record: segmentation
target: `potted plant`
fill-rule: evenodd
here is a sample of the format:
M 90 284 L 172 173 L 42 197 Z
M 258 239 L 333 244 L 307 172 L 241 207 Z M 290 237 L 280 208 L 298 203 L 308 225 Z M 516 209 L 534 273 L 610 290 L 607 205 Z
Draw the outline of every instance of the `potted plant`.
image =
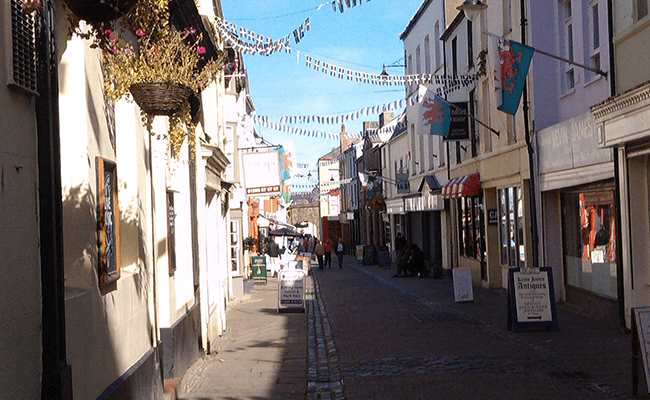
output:
M 189 99 L 190 95 L 200 93 L 217 75 L 223 68 L 223 52 L 217 59 L 205 60 L 206 48 L 201 45 L 202 36 L 193 27 L 179 31 L 170 24 L 169 15 L 168 0 L 140 0 L 122 20 L 119 29 L 105 31 L 111 46 L 103 49 L 102 64 L 105 78 L 104 88 L 110 98 L 116 101 L 123 98 L 132 99 L 140 106 L 143 120 L 149 132 L 152 133 L 153 118 L 157 115 L 169 116 L 169 129 L 166 136 L 175 150 L 178 150 L 187 136 L 186 128 L 192 131 L 194 127 L 190 113 Z

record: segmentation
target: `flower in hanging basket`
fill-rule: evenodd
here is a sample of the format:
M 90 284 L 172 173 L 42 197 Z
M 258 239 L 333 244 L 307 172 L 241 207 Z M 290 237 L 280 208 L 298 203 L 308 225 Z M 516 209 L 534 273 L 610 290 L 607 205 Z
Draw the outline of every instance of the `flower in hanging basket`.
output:
M 36 11 L 37 10 L 42 10 L 43 5 L 41 1 L 39 0 L 23 0 L 22 5 L 23 10 L 27 13 L 32 13 Z
M 202 44 L 202 36 L 193 28 L 186 28 L 180 32 L 169 23 L 168 0 L 140 0 L 122 21 L 121 30 L 107 30 L 106 34 L 112 46 L 104 48 L 102 63 L 105 74 L 104 88 L 111 99 L 133 98 L 140 107 L 145 124 L 150 132 L 154 115 L 165 115 L 170 117 L 170 127 L 167 136 L 177 151 L 187 136 L 183 122 L 191 131 L 194 126 L 190 118 L 188 99 L 192 93 L 198 94 L 214 80 L 223 67 L 222 59 L 209 60 L 205 57 L 206 49 Z

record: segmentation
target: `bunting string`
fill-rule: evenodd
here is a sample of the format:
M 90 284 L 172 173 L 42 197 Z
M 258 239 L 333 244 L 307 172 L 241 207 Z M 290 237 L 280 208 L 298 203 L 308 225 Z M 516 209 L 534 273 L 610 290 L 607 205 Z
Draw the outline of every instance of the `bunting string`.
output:
M 305 55 L 305 64 L 307 67 L 331 76 L 352 81 L 367 83 L 377 85 L 385 85 L 389 86 L 398 85 L 417 85 L 427 83 L 431 83 L 445 86 L 461 84 L 467 86 L 477 81 L 478 75 L 447 75 L 423 74 L 401 75 L 384 75 L 359 71 L 342 67 Z
M 274 53 L 284 51 L 291 54 L 291 38 L 297 44 L 302 40 L 304 36 L 311 28 L 310 19 L 308 18 L 297 28 L 293 30 L 293 32 L 278 40 L 263 36 L 245 28 L 229 22 L 218 17 L 215 17 L 215 27 L 223 39 L 231 45 L 234 49 L 243 53 L 252 54 L 259 54 L 267 56 Z
M 421 101 L 416 95 L 407 100 L 403 99 L 375 106 L 363 108 L 349 113 L 336 116 L 318 116 L 314 115 L 308 116 L 283 116 L 279 117 L 279 124 L 326 124 L 324 125 L 339 124 L 356 120 L 363 116 L 376 114 L 387 111 L 393 111 L 408 106 L 413 106 Z M 458 80 L 449 80 L 451 84 L 439 86 L 432 92 L 442 97 L 452 92 L 461 88 L 475 83 L 477 79 L 460 79 Z M 269 116 L 256 116 L 256 124 L 263 120 L 267 125 L 272 123 Z M 315 137 L 322 137 L 320 134 Z
M 347 10 L 356 6 L 362 4 L 363 0 L 335 0 L 331 2 L 333 7 L 333 11 L 342 13 Z M 372 0 L 366 0 L 366 3 L 370 2 Z

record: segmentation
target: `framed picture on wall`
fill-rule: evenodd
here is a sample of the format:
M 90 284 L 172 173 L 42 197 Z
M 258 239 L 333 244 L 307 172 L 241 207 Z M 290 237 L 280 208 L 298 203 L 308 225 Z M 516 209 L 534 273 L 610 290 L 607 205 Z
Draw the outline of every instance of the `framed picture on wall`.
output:
M 98 201 L 97 218 L 98 240 L 98 273 L 100 285 L 104 285 L 113 282 L 119 279 L 121 270 L 120 265 L 120 240 L 119 217 L 119 208 L 117 184 L 117 172 L 116 163 L 97 156 L 96 163 L 97 167 Z

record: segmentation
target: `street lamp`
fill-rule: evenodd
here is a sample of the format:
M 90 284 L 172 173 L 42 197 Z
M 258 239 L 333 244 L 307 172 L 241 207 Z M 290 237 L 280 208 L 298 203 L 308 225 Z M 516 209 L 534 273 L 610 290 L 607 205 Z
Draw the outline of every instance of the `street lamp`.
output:
M 465 15 L 470 21 L 474 22 L 488 6 L 480 0 L 465 0 L 463 4 L 457 7 L 457 9 L 463 11 Z

